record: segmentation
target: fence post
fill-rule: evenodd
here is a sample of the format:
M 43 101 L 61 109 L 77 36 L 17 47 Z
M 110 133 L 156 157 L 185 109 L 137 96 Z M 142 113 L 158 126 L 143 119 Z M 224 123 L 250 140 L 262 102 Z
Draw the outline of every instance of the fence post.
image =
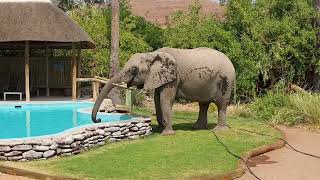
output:
M 126 92 L 126 106 L 129 107 L 130 112 L 132 112 L 133 107 L 132 100 L 132 90 L 131 89 L 127 89 Z

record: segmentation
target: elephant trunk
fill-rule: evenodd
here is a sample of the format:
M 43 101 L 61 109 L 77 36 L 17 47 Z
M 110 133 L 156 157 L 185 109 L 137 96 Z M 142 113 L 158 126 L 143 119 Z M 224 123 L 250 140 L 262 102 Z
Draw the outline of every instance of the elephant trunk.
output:
M 115 86 L 112 84 L 121 82 L 122 76 L 122 75 L 123 74 L 119 73 L 112 78 L 111 78 L 109 82 L 105 84 L 105 85 L 101 91 L 96 101 L 95 102 L 92 112 L 92 120 L 94 123 L 98 123 L 101 122 L 101 119 L 96 119 L 96 116 L 101 105 L 103 101 L 108 94 Z

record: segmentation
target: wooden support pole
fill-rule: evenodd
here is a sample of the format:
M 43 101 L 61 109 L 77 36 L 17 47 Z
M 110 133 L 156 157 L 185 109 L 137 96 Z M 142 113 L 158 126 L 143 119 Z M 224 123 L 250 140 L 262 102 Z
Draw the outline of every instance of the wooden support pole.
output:
M 29 54 L 30 56 L 29 49 L 29 41 L 26 41 L 25 44 L 25 87 L 26 101 L 29 102 L 30 100 L 30 76 L 29 78 L 30 73 L 30 69 L 29 65 L 30 63 Z
M 77 62 L 76 54 L 76 50 L 75 43 L 72 43 L 72 54 L 71 58 L 72 62 L 72 101 L 76 101 L 77 84 L 77 80 L 76 82 L 77 76 L 77 65 L 76 60 Z
M 96 93 L 97 90 L 97 86 L 96 88 L 97 84 L 96 82 L 92 82 L 92 90 L 93 96 L 93 100 L 96 101 L 97 97 L 97 91 Z
M 126 105 L 129 109 L 131 113 L 133 109 L 132 96 L 132 90 L 131 89 L 127 89 L 126 92 Z
M 77 77 L 81 77 L 81 47 L 80 44 L 77 48 Z M 77 97 L 80 98 L 81 94 L 81 83 L 79 83 L 81 82 L 77 83 Z
M 45 54 L 46 58 L 46 96 L 48 97 L 50 96 L 49 81 L 49 48 L 50 47 L 46 46 Z

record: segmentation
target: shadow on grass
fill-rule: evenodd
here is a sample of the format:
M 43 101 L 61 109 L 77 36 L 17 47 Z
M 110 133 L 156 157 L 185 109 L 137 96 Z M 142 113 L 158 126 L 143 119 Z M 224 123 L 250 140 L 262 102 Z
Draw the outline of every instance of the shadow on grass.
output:
M 173 125 L 173 130 L 188 131 L 199 131 L 195 129 L 194 130 L 193 125 L 194 123 L 177 123 Z M 153 133 L 161 133 L 163 129 L 158 126 L 157 124 L 153 124 L 152 127 L 153 129 Z M 208 130 L 209 130 L 213 129 L 216 125 L 216 123 L 208 123 Z

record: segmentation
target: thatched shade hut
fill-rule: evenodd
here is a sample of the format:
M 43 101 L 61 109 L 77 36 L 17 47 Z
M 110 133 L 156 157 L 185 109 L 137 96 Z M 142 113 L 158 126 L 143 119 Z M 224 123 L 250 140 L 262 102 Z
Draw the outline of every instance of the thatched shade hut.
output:
M 50 0 L 0 0 L 0 50 L 24 50 L 24 61 L 19 61 L 20 57 L 14 58 L 10 58 L 0 57 L 0 67 L 5 68 L 5 65 L 11 62 L 16 63 L 21 62 L 24 66 L 24 78 L 26 101 L 30 100 L 30 77 L 30 66 L 34 66 L 31 70 L 37 71 L 37 69 L 43 73 L 33 74 L 34 78 L 41 78 L 45 77 L 45 81 L 37 85 L 47 89 L 47 95 L 49 95 L 50 81 L 51 77 L 49 76 L 55 73 L 50 74 L 50 69 L 54 68 L 63 69 L 64 77 L 60 77 L 57 79 L 71 79 L 71 83 L 62 82 L 62 84 L 69 84 L 72 88 L 72 96 L 75 101 L 76 95 L 76 91 L 77 65 L 78 67 L 81 49 L 91 49 L 95 47 L 93 42 L 86 32 L 61 10 L 53 5 Z M 69 69 L 56 63 L 50 63 L 50 58 L 48 54 L 50 49 L 72 49 L 71 58 L 66 59 L 65 64 L 70 64 Z M 30 56 L 30 49 L 45 49 L 45 57 L 33 59 Z M 66 74 L 71 75 L 72 78 L 66 77 Z M 32 80 L 38 82 L 41 80 Z M 5 73 L 5 71 L 1 72 L 0 73 Z M 67 72 L 68 70 L 73 73 Z

